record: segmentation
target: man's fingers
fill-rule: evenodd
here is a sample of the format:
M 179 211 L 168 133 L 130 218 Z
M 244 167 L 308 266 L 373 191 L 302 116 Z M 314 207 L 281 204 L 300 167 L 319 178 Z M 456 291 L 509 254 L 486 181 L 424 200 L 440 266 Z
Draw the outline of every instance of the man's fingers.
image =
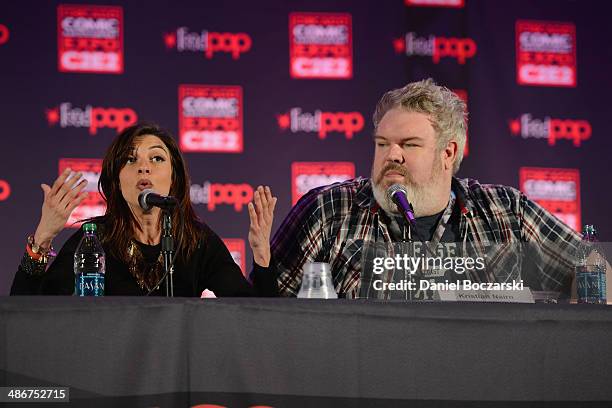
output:
M 254 206 L 252 202 L 249 202 L 247 206 L 248 209 L 251 226 L 252 228 L 257 229 L 259 228 L 259 225 L 256 212 Z
M 258 216 L 258 217 L 262 215 L 263 211 L 262 195 L 259 189 L 259 188 L 255 191 L 254 196 L 254 200 L 255 210 Z
M 277 201 L 277 197 L 273 197 L 272 199 L 272 203 L 269 208 L 269 212 L 272 217 L 273 215 Z
M 268 207 L 271 204 L 272 200 L 272 195 L 271 190 L 269 186 L 265 186 L 264 191 L 265 189 L 265 194 Z
M 260 186 L 258 188 L 259 195 L 262 203 L 262 205 L 261 209 L 264 214 L 267 210 L 269 202 L 268 204 L 268 202 L 267 195 L 265 189 L 265 188 L 266 187 Z
M 276 203 L 276 198 L 272 197 L 271 196 L 268 200 L 268 205 L 264 214 L 265 216 L 265 220 L 268 227 L 270 227 L 272 223 L 273 217 L 274 207 Z

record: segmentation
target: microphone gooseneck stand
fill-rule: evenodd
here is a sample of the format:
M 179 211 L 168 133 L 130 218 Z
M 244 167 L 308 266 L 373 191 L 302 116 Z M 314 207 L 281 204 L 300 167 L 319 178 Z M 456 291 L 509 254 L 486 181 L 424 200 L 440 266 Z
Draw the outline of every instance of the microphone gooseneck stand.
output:
M 172 235 L 172 221 L 170 211 L 166 210 L 162 210 L 162 218 L 163 216 L 162 225 L 161 252 L 163 257 L 165 276 L 164 280 L 165 282 L 165 287 L 166 297 L 174 297 L 173 275 L 174 273 L 174 239 Z

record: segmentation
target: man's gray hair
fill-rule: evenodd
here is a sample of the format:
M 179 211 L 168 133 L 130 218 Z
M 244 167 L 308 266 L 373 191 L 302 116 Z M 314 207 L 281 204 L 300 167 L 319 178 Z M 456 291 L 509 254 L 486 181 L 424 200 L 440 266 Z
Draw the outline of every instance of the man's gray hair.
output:
M 407 111 L 423 113 L 429 116 L 432 126 L 436 133 L 439 150 L 445 148 L 449 141 L 455 140 L 458 148 L 456 161 L 453 166 L 453 174 L 458 171 L 462 160 L 466 139 L 467 116 L 466 105 L 456 94 L 445 87 L 439 86 L 429 77 L 428 79 L 410 83 L 403 87 L 386 92 L 378 102 L 373 117 L 373 122 L 376 130 L 385 113 L 395 108 L 402 107 Z

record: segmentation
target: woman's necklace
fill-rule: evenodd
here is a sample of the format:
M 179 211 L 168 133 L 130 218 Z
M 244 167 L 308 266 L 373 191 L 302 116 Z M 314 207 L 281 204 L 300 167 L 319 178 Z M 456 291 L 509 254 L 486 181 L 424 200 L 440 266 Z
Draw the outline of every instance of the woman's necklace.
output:
M 128 267 L 130 272 L 135 279 L 142 290 L 151 291 L 158 282 L 162 275 L 163 267 L 163 258 L 161 252 L 156 261 L 152 263 L 146 261 L 138 245 L 132 240 L 129 245 L 128 250 L 128 254 L 130 257 L 129 265 Z

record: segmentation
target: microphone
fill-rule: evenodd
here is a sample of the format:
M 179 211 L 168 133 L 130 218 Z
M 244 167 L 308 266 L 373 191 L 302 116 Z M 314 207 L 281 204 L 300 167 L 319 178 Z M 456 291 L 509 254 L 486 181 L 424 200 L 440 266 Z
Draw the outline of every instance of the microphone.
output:
M 166 196 L 160 195 L 156 193 L 151 189 L 144 189 L 139 195 L 138 201 L 141 208 L 145 211 L 149 211 L 154 207 L 158 207 L 164 210 L 170 210 L 178 205 L 178 200 L 171 196 Z
M 408 200 L 407 195 L 407 191 L 405 187 L 400 184 L 394 184 L 388 188 L 386 192 L 386 195 L 388 199 L 395 203 L 398 209 L 408 223 L 408 224 L 413 226 L 416 224 L 415 217 L 413 212 L 412 207 Z

